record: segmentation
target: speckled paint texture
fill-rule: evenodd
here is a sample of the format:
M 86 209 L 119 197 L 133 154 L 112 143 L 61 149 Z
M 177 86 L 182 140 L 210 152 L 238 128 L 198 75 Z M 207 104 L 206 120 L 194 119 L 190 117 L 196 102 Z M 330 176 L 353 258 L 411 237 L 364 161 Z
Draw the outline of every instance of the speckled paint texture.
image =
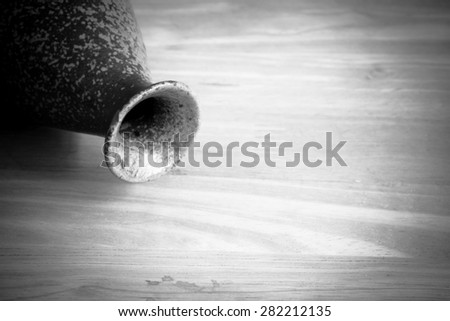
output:
M 169 92 L 168 105 L 155 113 L 150 113 L 150 117 L 140 117 L 148 123 L 137 123 L 140 140 L 168 137 L 178 132 L 182 133 L 183 137 L 198 129 L 198 111 L 197 104 L 184 85 L 173 82 L 164 83 L 153 90 L 143 41 L 130 2 L 123 0 L 71 1 L 67 0 L 51 1 L 36 0 L 1 3 L 2 17 L 0 37 L 3 45 L 1 71 L 9 75 L 3 87 L 8 89 L 10 100 L 15 110 L 21 110 L 35 121 L 48 126 L 103 136 L 107 135 L 107 139 L 118 139 L 111 133 L 116 129 L 120 129 L 121 123 L 126 115 L 118 116 L 121 110 L 127 105 L 127 113 L 137 104 L 143 101 L 134 99 L 134 105 L 129 103 L 137 96 L 149 99 L 153 93 Z M 126 178 L 131 174 L 118 170 L 112 172 L 123 179 L 130 181 L 143 181 L 150 180 L 152 175 L 137 172 L 137 177 Z M 168 171 L 172 164 L 163 170 Z M 151 137 L 144 133 L 152 133 Z

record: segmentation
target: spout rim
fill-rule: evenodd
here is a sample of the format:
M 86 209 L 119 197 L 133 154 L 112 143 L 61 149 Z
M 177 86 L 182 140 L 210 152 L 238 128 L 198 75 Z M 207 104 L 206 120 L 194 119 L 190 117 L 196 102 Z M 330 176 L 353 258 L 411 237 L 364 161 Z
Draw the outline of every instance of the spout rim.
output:
M 123 167 L 123 161 L 122 159 L 119 165 L 110 161 L 110 156 L 118 150 L 110 143 L 117 142 L 118 135 L 123 121 L 129 112 L 136 106 L 143 101 L 149 98 L 157 95 L 165 90 L 176 90 L 178 94 L 190 99 L 192 107 L 196 115 L 196 125 L 195 134 L 198 130 L 199 116 L 198 103 L 188 87 L 188 86 L 181 82 L 169 80 L 169 81 L 156 82 L 132 97 L 120 110 L 118 110 L 110 124 L 105 140 L 104 148 L 103 152 L 107 166 L 114 175 L 124 181 L 132 183 L 138 183 L 151 181 L 156 179 L 173 169 L 176 165 L 172 158 L 169 162 L 168 165 L 160 168 L 153 173 L 149 174 L 142 173 L 139 175 L 130 175 L 130 172 Z

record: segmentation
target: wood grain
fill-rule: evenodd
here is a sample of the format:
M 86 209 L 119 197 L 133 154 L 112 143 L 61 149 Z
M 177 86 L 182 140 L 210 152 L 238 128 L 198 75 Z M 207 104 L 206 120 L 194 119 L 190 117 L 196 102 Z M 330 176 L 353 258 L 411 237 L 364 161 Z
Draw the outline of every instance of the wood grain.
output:
M 198 142 L 262 141 L 267 132 L 277 141 L 293 141 L 296 147 L 314 139 L 324 144 L 326 131 L 333 132 L 334 139 L 348 141 L 341 153 L 349 167 L 285 168 L 283 158 L 274 156 L 281 166 L 248 168 L 238 167 L 242 156 L 235 152 L 233 168 L 184 167 L 152 183 L 136 185 L 121 182 L 100 166 L 102 138 L 44 128 L 3 131 L 0 140 L 0 299 L 5 300 L 232 300 L 308 300 L 312 299 L 387 300 L 450 300 L 450 172 L 447 167 L 450 154 L 450 9 L 445 1 L 248 1 L 139 1 L 133 2 L 147 48 L 154 80 L 178 79 L 190 85 L 200 102 L 202 122 Z M 202 152 L 197 149 L 195 156 L 201 160 Z

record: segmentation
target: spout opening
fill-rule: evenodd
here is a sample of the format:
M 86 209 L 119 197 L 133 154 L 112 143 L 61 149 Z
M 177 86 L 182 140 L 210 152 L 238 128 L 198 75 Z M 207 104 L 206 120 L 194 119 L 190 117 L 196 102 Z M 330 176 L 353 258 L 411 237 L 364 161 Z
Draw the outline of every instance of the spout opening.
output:
M 175 135 L 179 135 L 181 142 L 188 141 L 189 136 L 197 132 L 199 124 L 197 103 L 186 86 L 177 82 L 168 81 L 155 84 L 133 97 L 116 115 L 111 125 L 105 140 L 105 148 L 104 153 L 106 162 L 111 171 L 120 178 L 129 182 L 142 182 L 154 180 L 174 167 L 179 159 L 184 156 L 185 149 L 181 149 L 179 155 L 175 155 L 174 149 L 171 145 Z

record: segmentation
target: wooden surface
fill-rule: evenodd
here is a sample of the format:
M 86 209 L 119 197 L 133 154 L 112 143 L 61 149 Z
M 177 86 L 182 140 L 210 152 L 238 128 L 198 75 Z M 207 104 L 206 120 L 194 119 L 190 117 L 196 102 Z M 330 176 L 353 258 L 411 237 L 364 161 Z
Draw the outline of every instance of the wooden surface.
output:
M 324 144 L 325 132 L 332 131 L 335 139 L 348 141 L 341 153 L 349 167 L 292 168 L 259 166 L 251 169 L 238 167 L 240 156 L 236 152 L 234 168 L 183 168 L 150 184 L 131 185 L 120 181 L 100 166 L 102 138 L 43 128 L 2 132 L 0 139 L 0 299 L 80 300 L 188 300 L 269 299 L 294 300 L 320 299 L 383 300 L 450 299 L 450 129 L 450 10 L 446 1 L 188 1 L 137 1 L 133 2 L 146 44 L 155 81 L 173 79 L 186 82 L 197 95 L 202 110 L 199 142 L 261 141 L 268 132 L 275 141 L 293 141 L 296 147 L 314 139 Z

